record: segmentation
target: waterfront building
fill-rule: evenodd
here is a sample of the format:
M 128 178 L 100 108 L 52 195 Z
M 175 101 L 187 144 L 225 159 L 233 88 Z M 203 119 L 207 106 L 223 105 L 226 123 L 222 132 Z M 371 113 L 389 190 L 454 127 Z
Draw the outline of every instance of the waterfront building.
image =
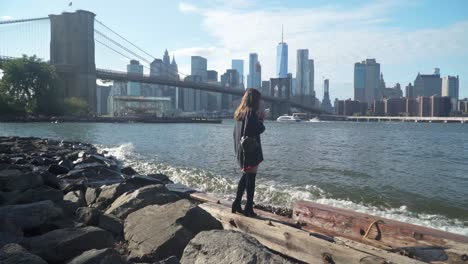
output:
M 161 117 L 170 116 L 174 114 L 173 108 L 172 107 L 171 98 L 167 97 L 154 97 L 132 96 L 122 96 L 114 96 L 111 107 L 112 111 L 112 116 L 125 116 L 129 117 L 142 116 L 150 116 Z
M 451 97 L 444 97 L 432 96 L 430 97 L 431 101 L 431 116 L 434 117 L 446 117 L 450 116 L 450 113 L 452 109 L 452 104 L 450 98 Z
M 405 98 L 405 112 L 407 116 L 416 116 L 418 113 L 418 102 L 416 99 L 412 98 Z
M 196 80 L 202 82 L 207 82 L 207 59 L 203 57 L 199 56 L 191 56 L 191 75 L 194 76 L 198 76 L 200 77 Z M 208 98 L 208 93 L 204 91 L 196 90 L 195 91 L 196 111 L 205 111 L 207 110 Z
M 131 60 L 130 62 L 131 63 L 127 65 L 127 73 L 134 75 L 144 76 L 143 75 L 143 65 L 140 64 L 139 61 L 135 60 Z M 141 94 L 141 84 L 137 82 L 128 82 L 128 87 L 127 92 L 129 96 L 140 96 Z
M 442 81 L 440 77 L 440 72 L 436 67 L 435 73 L 433 74 L 420 74 L 419 72 L 414 82 L 414 95 L 415 97 L 422 96 L 428 97 L 433 96 L 441 96 L 441 91 Z
M 442 96 L 446 96 L 451 98 L 452 108 L 454 111 L 458 110 L 459 89 L 459 76 L 447 76 L 442 78 L 442 87 L 441 94 Z
M 387 99 L 384 99 L 385 111 L 385 115 L 388 116 L 399 116 L 403 115 L 406 111 L 406 99 L 404 98 L 391 98 Z
M 249 72 L 247 78 L 247 87 L 245 88 L 254 88 L 259 89 L 261 86 L 261 66 L 258 60 L 258 54 L 254 53 L 250 53 L 252 54 L 249 54 Z
M 423 117 L 430 117 L 432 114 L 432 110 L 431 99 L 430 97 L 420 96 L 418 98 L 417 96 L 418 108 L 418 116 Z
M 277 78 L 287 78 L 288 70 L 288 47 L 287 43 L 284 42 L 283 37 L 283 28 L 282 31 L 282 35 L 281 42 L 278 44 L 277 49 Z
M 314 86 L 315 77 L 314 70 L 314 61 L 313 59 L 309 59 L 309 93 L 306 95 L 309 96 L 312 98 L 315 98 L 316 96 Z
M 201 110 L 199 109 L 203 109 L 201 105 L 202 101 L 201 95 L 200 91 L 193 89 L 189 89 L 185 88 L 180 90 L 184 91 L 183 92 L 183 110 L 186 112 L 195 112 Z M 186 77 L 185 76 L 184 81 L 189 82 L 202 82 L 202 77 L 198 75 L 190 75 Z M 206 103 L 206 99 L 205 102 L 204 108 L 205 110 L 207 106 Z
M 321 106 L 321 109 L 326 112 L 331 113 L 333 112 L 333 108 L 330 101 L 329 94 L 329 79 L 325 79 L 324 82 L 324 94 Z
M 349 99 L 348 99 L 344 101 L 344 112 L 343 114 L 347 116 L 361 115 L 365 115 L 367 111 L 367 107 L 368 107 L 367 103 Z
M 405 91 L 405 97 L 408 98 L 413 98 L 411 99 L 415 98 L 414 93 L 414 86 L 410 83 L 406 86 Z
M 373 112 L 375 116 L 384 116 L 385 114 L 385 102 L 383 101 L 374 101 L 374 103 L 372 105 L 372 112 Z
M 239 80 L 239 73 L 234 69 L 229 69 L 222 75 L 221 76 L 221 86 L 226 88 L 227 89 L 238 89 L 239 85 L 240 85 Z M 238 98 L 237 97 L 227 94 L 222 94 L 221 99 L 221 109 L 224 110 L 229 110 L 233 108 L 233 101 Z
M 232 61 L 231 68 L 237 70 L 237 71 L 239 75 L 239 82 L 240 84 L 244 84 L 244 61 L 240 59 L 233 59 Z
M 338 115 L 344 115 L 344 100 L 338 100 L 336 97 L 334 104 L 335 114 Z
M 379 99 L 380 75 L 380 64 L 374 59 L 365 59 L 367 60 L 360 63 L 355 63 L 354 72 L 354 95 L 356 100 L 363 102 L 372 102 Z
M 467 114 L 468 112 L 468 98 L 466 98 L 464 99 L 459 101 L 458 104 L 458 108 L 461 113 Z
M 162 59 L 155 58 L 150 64 L 150 77 L 163 77 L 172 79 L 179 80 L 178 67 L 174 56 L 171 61 L 167 50 L 166 48 Z M 142 84 L 142 96 L 163 97 L 170 97 L 174 108 L 177 109 L 182 109 L 182 104 L 180 99 L 182 95 L 182 91 L 177 87 L 168 86 L 164 85 L 148 84 Z

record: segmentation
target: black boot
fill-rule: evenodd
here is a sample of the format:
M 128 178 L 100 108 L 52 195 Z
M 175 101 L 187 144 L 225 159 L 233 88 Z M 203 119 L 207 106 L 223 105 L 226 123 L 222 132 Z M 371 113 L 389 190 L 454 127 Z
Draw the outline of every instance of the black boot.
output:
M 238 188 L 237 190 L 236 197 L 232 205 L 232 213 L 236 213 L 236 212 L 240 213 L 244 213 L 244 209 L 243 211 L 241 205 L 242 198 L 246 185 L 246 180 L 247 176 L 244 172 L 238 184 Z
M 244 212 L 244 215 L 250 217 L 255 217 L 256 215 L 254 211 L 253 210 L 253 201 L 255 189 L 255 185 L 256 173 L 248 173 L 246 179 L 247 177 L 246 183 L 247 201 Z

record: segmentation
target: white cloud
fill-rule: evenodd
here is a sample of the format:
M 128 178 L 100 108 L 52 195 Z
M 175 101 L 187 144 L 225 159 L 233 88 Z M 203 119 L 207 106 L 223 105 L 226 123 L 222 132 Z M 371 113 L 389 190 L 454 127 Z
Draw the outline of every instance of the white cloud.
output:
M 200 10 L 195 6 L 184 2 L 180 2 L 178 6 L 180 12 L 181 11 L 183 13 L 188 13 L 197 12 Z
M 2 21 L 12 20 L 14 18 L 10 16 L 1 16 L 0 19 Z
M 180 57 L 199 56 L 206 56 L 215 55 L 217 51 L 218 52 L 216 47 L 212 46 L 208 47 L 194 47 L 186 48 L 175 50 L 172 52 L 175 56 Z
M 382 65 L 382 70 L 410 65 L 415 67 L 409 70 L 414 76 L 421 70 L 419 61 L 452 58 L 468 55 L 468 20 L 440 28 L 414 30 L 410 31 L 400 28 L 389 26 L 388 22 L 392 20 L 392 12 L 399 8 L 406 8 L 406 3 L 401 1 L 378 1 L 364 6 L 348 9 L 338 6 L 324 6 L 309 8 L 281 8 L 274 6 L 265 9 L 253 8 L 246 9 L 215 5 L 203 8 L 190 5 L 189 9 L 203 17 L 202 28 L 215 38 L 214 47 L 209 48 L 210 52 L 198 52 L 198 55 L 207 56 L 209 67 L 221 73 L 230 68 L 231 58 L 244 58 L 244 76 L 248 68 L 248 53 L 257 51 L 262 67 L 263 80 L 275 76 L 276 54 L 276 46 L 281 38 L 281 25 L 284 24 L 285 32 L 285 41 L 289 46 L 289 71 L 295 75 L 296 61 L 296 49 L 309 48 L 309 56 L 315 60 L 316 89 L 320 95 L 321 75 L 331 79 L 331 85 L 341 83 L 341 90 L 334 94 L 343 97 L 352 97 L 353 63 L 369 58 L 376 58 Z M 413 80 L 393 80 L 386 77 L 387 84 L 398 82 L 405 84 Z M 192 49 L 186 49 L 180 54 L 195 55 L 197 47 Z M 427 70 L 438 65 L 426 65 Z

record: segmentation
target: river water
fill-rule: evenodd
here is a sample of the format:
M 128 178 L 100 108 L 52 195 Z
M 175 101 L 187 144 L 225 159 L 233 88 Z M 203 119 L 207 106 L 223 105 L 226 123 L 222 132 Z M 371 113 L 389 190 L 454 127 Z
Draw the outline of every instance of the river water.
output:
M 290 206 L 295 199 L 303 199 L 444 230 L 468 236 L 468 124 L 379 123 L 318 122 L 314 123 L 288 123 L 266 122 L 267 129 L 262 136 L 265 161 L 261 165 L 257 178 L 256 202 L 280 206 Z M 232 134 L 234 121 L 224 120 L 223 124 L 114 124 L 92 123 L 0 123 L 0 135 L 33 136 L 88 142 L 108 150 L 114 155 L 144 173 L 163 172 L 175 181 L 198 189 L 232 198 L 240 174 L 235 161 Z

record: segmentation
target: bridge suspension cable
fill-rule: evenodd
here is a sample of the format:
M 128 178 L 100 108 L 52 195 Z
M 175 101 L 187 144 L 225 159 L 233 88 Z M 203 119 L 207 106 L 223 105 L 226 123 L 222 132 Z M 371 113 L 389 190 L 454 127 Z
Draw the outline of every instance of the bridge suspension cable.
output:
M 21 23 L 34 21 L 45 20 L 49 19 L 49 17 L 41 17 L 37 18 L 22 19 L 12 20 L 6 20 L 0 21 L 0 25 L 9 24 Z

